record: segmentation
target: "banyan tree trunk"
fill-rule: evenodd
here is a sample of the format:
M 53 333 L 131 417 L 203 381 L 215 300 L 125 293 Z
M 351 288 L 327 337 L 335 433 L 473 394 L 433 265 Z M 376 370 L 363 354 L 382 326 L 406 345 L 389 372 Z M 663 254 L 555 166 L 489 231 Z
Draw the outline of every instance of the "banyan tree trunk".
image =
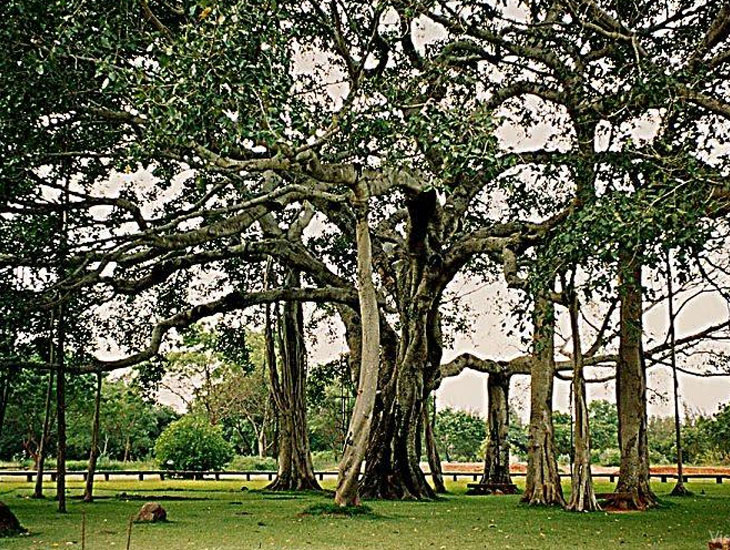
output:
M 436 496 L 420 467 L 421 427 L 426 400 L 436 381 L 442 353 L 438 305 L 448 277 L 438 269 L 441 256 L 437 194 L 433 191 L 414 194 L 408 201 L 407 254 L 395 269 L 399 298 L 400 333 L 394 360 L 386 359 L 379 382 L 380 392 L 367 453 L 366 466 L 361 485 L 361 495 L 371 498 L 398 499 L 430 499 Z
M 83 497 L 84 502 L 93 502 L 93 493 L 94 479 L 96 471 L 99 454 L 100 407 L 101 401 L 102 375 L 100 371 L 97 375 L 97 383 L 95 397 L 95 405 L 92 426 L 90 450 L 86 482 Z
M 488 400 L 488 438 L 485 456 L 484 469 L 480 484 L 492 486 L 504 492 L 515 492 L 516 490 L 511 480 L 509 463 L 510 449 L 508 438 L 509 434 L 509 396 L 510 378 L 509 374 L 493 373 L 488 376 L 487 386 Z
M 553 382 L 555 370 L 554 353 L 554 307 L 548 296 L 540 294 L 536 297 L 534 315 L 533 358 L 531 368 L 531 404 L 528 451 L 528 462 L 525 492 L 521 501 L 534 505 L 565 505 L 556 456 L 552 415 Z
M 573 405 L 575 417 L 574 426 L 574 456 L 571 483 L 571 497 L 566 509 L 579 512 L 600 510 L 595 494 L 591 471 L 591 455 L 589 421 L 583 365 L 583 357 L 580 337 L 579 320 L 579 307 L 577 299 L 573 297 L 570 306 L 570 314 L 573 344 Z
M 642 298 L 641 263 L 638 256 L 625 253 L 620 257 L 620 332 L 619 355 L 616 377 L 616 385 L 618 412 L 619 444 L 621 459 L 616 495 L 607 505 L 612 508 L 643 510 L 656 504 L 656 498 L 650 487 L 647 430 L 646 399 L 646 377 L 642 354 Z
M 404 351 L 404 335 L 399 344 L 399 357 L 392 372 L 392 379 L 386 380 L 381 390 L 381 408 L 373 427 L 367 453 L 366 466 L 361 485 L 361 494 L 364 498 L 383 499 L 433 499 L 436 493 L 428 483 L 419 463 L 421 439 L 419 429 L 426 401 L 424 376 L 428 372 L 423 368 L 429 360 L 425 351 L 425 342 L 418 339 L 425 339 L 425 331 L 411 330 L 412 338 Z
M 357 267 L 358 292 L 360 305 L 360 348 L 358 376 L 358 393 L 351 417 L 342 457 L 339 465 L 337 486 L 334 501 L 339 506 L 351 506 L 360 504 L 359 478 L 367 447 L 374 413 L 380 366 L 380 317 L 373 277 L 372 253 L 368 215 L 368 191 L 366 185 L 362 183 L 354 188 L 357 199 L 355 206 L 356 214 Z
M 280 355 L 277 368 L 277 363 L 269 312 L 267 307 L 266 345 L 273 395 L 278 414 L 279 427 L 278 436 L 278 471 L 276 479 L 266 488 L 270 490 L 322 490 L 315 476 L 311 456 L 307 426 L 305 393 L 306 375 L 306 353 L 303 334 L 303 315 L 300 303 L 286 302 L 278 326 L 278 336 Z M 290 283 L 297 279 L 298 275 L 290 273 L 287 277 Z
M 434 428 L 432 420 L 429 416 L 427 407 L 425 408 L 422 421 L 424 426 L 425 444 L 428 462 L 432 480 L 434 491 L 439 494 L 443 494 L 447 492 L 444 483 L 440 457 L 438 451 L 434 434 Z

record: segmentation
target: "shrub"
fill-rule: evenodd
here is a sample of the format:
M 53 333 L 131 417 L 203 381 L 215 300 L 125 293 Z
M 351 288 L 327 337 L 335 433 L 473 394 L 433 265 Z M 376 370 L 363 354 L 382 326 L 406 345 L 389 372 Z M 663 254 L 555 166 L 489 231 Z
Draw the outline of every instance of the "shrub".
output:
M 232 461 L 229 466 L 229 470 L 258 471 L 277 471 L 277 461 L 273 458 L 269 457 L 245 456 L 237 455 Z
M 605 466 L 620 466 L 621 458 L 621 454 L 619 449 L 615 448 L 608 448 L 603 451 L 600 456 L 600 463 Z
M 222 469 L 233 457 L 233 450 L 231 445 L 223 438 L 221 428 L 217 426 L 211 426 L 206 420 L 191 415 L 187 415 L 169 425 L 159 437 L 155 446 L 155 455 L 161 467 L 179 470 L 193 470 L 197 471 Z
M 339 461 L 334 451 L 328 450 L 324 450 L 322 451 L 316 451 L 312 452 L 312 457 L 313 465 L 315 470 L 333 470 L 337 468 Z

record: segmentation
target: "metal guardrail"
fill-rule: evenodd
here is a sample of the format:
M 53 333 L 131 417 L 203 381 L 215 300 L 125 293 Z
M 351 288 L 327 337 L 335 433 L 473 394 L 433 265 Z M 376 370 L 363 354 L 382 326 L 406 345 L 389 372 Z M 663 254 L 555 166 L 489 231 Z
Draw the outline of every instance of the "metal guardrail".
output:
M 224 470 L 220 471 L 190 471 L 168 470 L 97 470 L 94 477 L 102 477 L 108 481 L 112 476 L 119 477 L 129 476 L 136 477 L 142 482 L 146 477 L 157 477 L 161 480 L 172 478 L 205 479 L 211 479 L 220 480 L 224 477 L 251 480 L 257 478 L 266 478 L 272 481 L 277 473 L 273 471 L 257 471 L 253 470 L 243 471 Z M 709 480 L 714 479 L 717 484 L 722 484 L 725 479 L 730 479 L 730 474 L 708 474 L 684 474 L 683 478 L 686 483 L 692 480 Z M 0 478 L 7 477 L 25 477 L 27 482 L 32 482 L 36 476 L 36 472 L 28 470 L 0 470 Z M 456 481 L 460 478 L 470 478 L 475 482 L 481 477 L 482 473 L 458 472 L 444 472 L 444 477 Z M 678 474 L 664 474 L 656 473 L 650 474 L 650 478 L 659 479 L 661 483 L 666 483 L 671 479 L 677 479 Z M 593 478 L 604 478 L 613 484 L 618 477 L 618 473 L 593 473 Z M 326 477 L 335 477 L 339 474 L 335 471 L 319 471 L 314 473 L 321 481 Z M 80 477 L 85 480 L 88 475 L 86 471 L 66 471 L 66 477 Z M 55 481 L 57 476 L 56 470 L 44 471 L 45 476 Z M 511 474 L 512 477 L 525 477 L 525 472 L 516 472 Z M 561 477 L 570 478 L 570 473 L 560 473 Z

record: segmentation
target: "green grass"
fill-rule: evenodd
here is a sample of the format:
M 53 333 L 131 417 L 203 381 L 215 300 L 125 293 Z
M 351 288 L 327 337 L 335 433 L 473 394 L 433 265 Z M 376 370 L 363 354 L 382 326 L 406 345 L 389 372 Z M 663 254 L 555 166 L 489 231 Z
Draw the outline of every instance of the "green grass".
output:
M 151 499 L 159 495 L 176 498 L 162 501 L 170 521 L 163 524 L 133 525 L 132 550 L 194 550 L 303 549 L 326 550 L 351 548 L 364 549 L 479 549 L 536 548 L 568 550 L 574 548 L 654 548 L 693 549 L 706 548 L 711 534 L 730 533 L 730 485 L 689 483 L 696 496 L 684 500 L 668 497 L 672 484 L 654 484 L 663 507 L 644 513 L 606 514 L 575 514 L 556 509 L 531 509 L 519 503 L 519 496 L 465 496 L 463 483 L 449 484 L 452 494 L 437 502 L 368 502 L 372 514 L 338 517 L 328 513 L 311 514 L 311 509 L 326 511 L 331 497 L 310 493 L 302 495 L 240 490 L 242 483 L 252 489 L 263 488 L 264 482 L 216 481 L 114 481 L 97 483 L 99 500 L 89 505 L 72 498 L 67 515 L 56 514 L 54 500 L 38 501 L 29 499 L 30 485 L 14 481 L 0 481 L 0 499 L 7 503 L 30 532 L 28 536 L 0 540 L 1 550 L 79 548 L 82 512 L 87 514 L 87 550 L 124 550 L 128 520 L 141 506 L 141 500 L 118 500 L 119 493 Z M 81 482 L 70 482 L 72 497 L 81 494 Z M 609 484 L 598 483 L 598 491 L 610 491 Z

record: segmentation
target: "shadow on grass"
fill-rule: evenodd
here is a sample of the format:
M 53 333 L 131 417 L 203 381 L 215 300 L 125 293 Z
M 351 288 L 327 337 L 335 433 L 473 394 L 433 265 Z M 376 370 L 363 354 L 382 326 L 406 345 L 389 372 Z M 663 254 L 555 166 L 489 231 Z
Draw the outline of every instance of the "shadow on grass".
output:
M 332 497 L 335 493 L 328 491 L 316 491 L 312 490 L 292 491 L 273 491 L 266 489 L 261 489 L 257 490 L 249 490 L 248 492 L 252 494 L 258 494 L 265 500 L 294 500 L 308 498 Z
M 355 506 L 347 506 L 343 507 L 332 503 L 318 503 L 307 508 L 297 516 L 300 517 L 310 516 L 315 517 L 331 517 L 354 518 L 356 517 L 366 519 L 379 519 L 382 517 L 377 514 L 367 505 Z
M 114 498 L 118 500 L 129 501 L 201 501 L 214 500 L 206 497 L 189 497 L 153 494 L 130 494 L 123 492 L 116 495 Z M 111 498 L 109 497 L 94 497 L 97 498 Z

